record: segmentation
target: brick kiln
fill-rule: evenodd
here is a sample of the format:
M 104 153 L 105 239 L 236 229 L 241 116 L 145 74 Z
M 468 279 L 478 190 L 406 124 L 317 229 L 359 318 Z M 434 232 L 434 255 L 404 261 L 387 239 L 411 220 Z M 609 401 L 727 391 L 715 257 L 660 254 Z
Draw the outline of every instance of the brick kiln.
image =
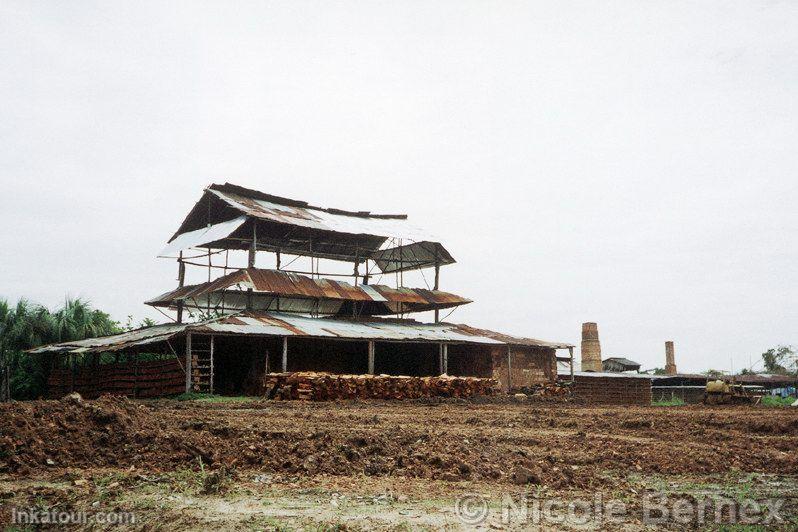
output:
M 159 256 L 177 260 L 178 287 L 146 302 L 174 319 L 172 323 L 135 330 L 118 335 L 40 347 L 31 352 L 52 354 L 51 393 L 57 395 L 73 389 L 91 396 L 106 392 L 137 396 L 168 395 L 179 391 L 259 395 L 278 375 L 306 372 L 346 375 L 425 378 L 442 375 L 480 379 L 505 391 L 556 381 L 558 359 L 572 363 L 573 345 L 513 336 L 441 320 L 440 312 L 471 303 L 469 299 L 439 289 L 441 268 L 456 262 L 447 248 L 408 223 L 406 215 L 382 215 L 325 208 L 229 184 L 209 186 Z M 421 382 L 425 390 L 448 390 L 453 394 L 470 395 L 471 387 L 483 394 L 485 383 L 443 380 Z M 431 271 L 432 287 L 414 288 L 405 285 L 405 274 Z M 367 381 L 372 389 L 396 390 L 397 379 L 375 384 L 374 377 Z M 188 275 L 200 271 L 203 281 L 189 285 Z M 426 312 L 432 320 L 422 321 L 410 317 Z M 359 381 L 336 381 L 345 389 Z M 556 350 L 567 350 L 568 356 L 556 357 Z M 246 265 L 234 266 L 236 259 L 246 259 Z M 333 382 L 316 376 L 314 382 Z

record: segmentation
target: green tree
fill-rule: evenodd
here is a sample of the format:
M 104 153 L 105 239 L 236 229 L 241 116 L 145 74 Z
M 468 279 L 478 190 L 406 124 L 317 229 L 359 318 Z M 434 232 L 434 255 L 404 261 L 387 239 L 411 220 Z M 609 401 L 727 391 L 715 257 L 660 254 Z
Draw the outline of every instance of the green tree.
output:
M 796 350 L 791 346 L 782 345 L 769 349 L 761 354 L 766 372 L 778 374 L 785 374 L 796 371 Z
M 92 308 L 89 302 L 84 300 L 67 298 L 63 307 L 53 314 L 44 306 L 33 304 L 24 299 L 20 299 L 15 307 L 11 307 L 6 300 L 0 299 L 0 400 L 6 400 L 11 397 L 20 398 L 34 398 L 44 393 L 49 372 L 49 358 L 45 355 L 30 355 L 23 351 L 48 343 L 75 340 L 116 333 L 120 331 L 118 324 L 106 313 Z
M 709 377 L 714 378 L 718 378 L 722 376 L 723 372 L 719 370 L 714 369 L 710 369 L 706 371 L 705 370 L 704 374 Z

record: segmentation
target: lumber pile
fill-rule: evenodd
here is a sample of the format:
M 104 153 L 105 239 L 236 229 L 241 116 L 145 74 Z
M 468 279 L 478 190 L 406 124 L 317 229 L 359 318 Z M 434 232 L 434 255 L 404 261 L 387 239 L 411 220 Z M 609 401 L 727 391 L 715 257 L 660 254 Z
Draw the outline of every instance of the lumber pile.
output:
M 294 372 L 266 374 L 264 394 L 268 399 L 289 400 L 295 399 L 313 401 L 345 399 L 412 399 L 426 397 L 453 397 L 464 398 L 482 395 L 494 395 L 498 384 L 496 380 L 488 378 L 440 376 L 421 377 L 378 375 L 342 375 L 318 372 Z

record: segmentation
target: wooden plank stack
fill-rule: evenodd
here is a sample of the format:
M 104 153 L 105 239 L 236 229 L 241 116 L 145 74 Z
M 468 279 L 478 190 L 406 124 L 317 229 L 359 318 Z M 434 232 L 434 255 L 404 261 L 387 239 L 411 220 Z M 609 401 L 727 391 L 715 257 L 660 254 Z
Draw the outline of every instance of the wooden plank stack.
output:
M 264 395 L 268 398 L 280 400 L 297 400 L 317 401 L 347 399 L 412 399 L 426 397 L 453 397 L 464 398 L 483 395 L 493 395 L 497 392 L 498 381 L 489 378 L 438 376 L 421 377 L 378 375 L 342 375 L 319 372 L 295 372 L 291 373 L 273 373 L 265 376 L 264 385 Z

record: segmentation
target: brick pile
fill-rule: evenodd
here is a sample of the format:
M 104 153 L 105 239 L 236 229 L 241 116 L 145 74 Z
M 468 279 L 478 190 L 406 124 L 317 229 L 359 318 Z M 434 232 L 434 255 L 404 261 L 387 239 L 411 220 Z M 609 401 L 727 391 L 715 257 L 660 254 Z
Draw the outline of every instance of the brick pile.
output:
M 651 380 L 647 378 L 619 376 L 605 377 L 576 375 L 572 395 L 588 403 L 603 404 L 638 405 L 650 405 L 652 399 Z

